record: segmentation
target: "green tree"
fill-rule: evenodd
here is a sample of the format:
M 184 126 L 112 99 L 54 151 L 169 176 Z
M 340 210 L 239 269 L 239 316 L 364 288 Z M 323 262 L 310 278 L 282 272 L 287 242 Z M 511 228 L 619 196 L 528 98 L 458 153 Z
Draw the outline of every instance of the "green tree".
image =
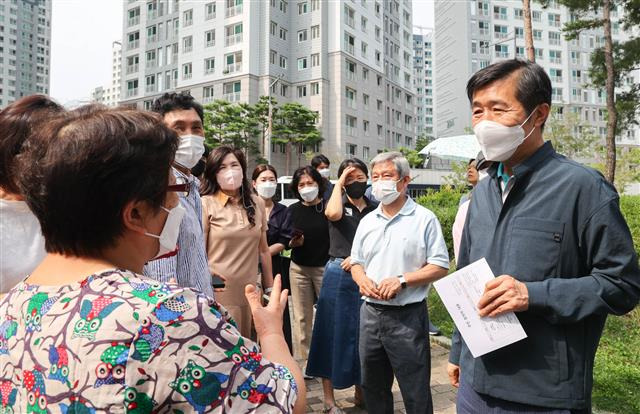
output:
M 268 135 L 269 125 L 269 101 L 271 101 L 272 111 L 272 120 L 277 110 L 277 102 L 274 97 L 260 96 L 259 100 L 254 106 L 255 119 L 257 120 L 260 131 L 260 148 L 262 156 L 258 161 L 261 162 L 266 162 L 267 152 L 271 150 L 269 148 L 265 148 L 266 144 L 266 139 Z
M 206 106 L 205 121 L 205 131 L 207 138 L 207 143 L 213 147 L 224 145 L 229 145 L 242 150 L 247 158 L 254 156 L 260 153 L 258 141 L 260 130 L 260 126 L 254 106 L 244 103 L 232 104 L 223 100 L 217 100 Z
M 592 157 L 599 147 L 599 143 L 600 137 L 597 135 L 594 127 L 588 123 L 581 121 L 578 113 L 565 113 L 561 117 L 556 113 L 547 120 L 544 130 L 544 140 L 550 140 L 557 151 L 569 158 L 574 159 Z
M 431 137 L 426 135 L 422 135 L 416 138 L 416 140 L 415 148 L 418 152 L 420 151 L 431 142 L 433 141 L 433 137 Z
M 577 39 L 582 31 L 602 28 L 604 32 L 604 46 L 597 49 L 591 54 L 591 67 L 589 73 L 592 87 L 605 88 L 607 111 L 607 132 L 606 141 L 605 176 L 612 184 L 615 180 L 617 155 L 615 137 L 624 129 L 638 122 L 638 113 L 640 109 L 640 85 L 626 87 L 624 83 L 629 73 L 640 66 L 640 39 L 629 30 L 640 25 L 640 8 L 637 0 L 616 0 L 614 5 L 613 0 L 558 0 L 559 3 L 567 7 L 572 14 L 572 20 L 564 25 L 563 31 L 567 40 Z M 629 39 L 625 41 L 613 41 L 611 11 L 617 11 L 621 17 L 616 23 L 630 34 Z M 542 0 L 543 6 L 548 6 L 549 0 Z
M 298 103 L 286 103 L 279 107 L 273 119 L 273 130 L 272 142 L 285 145 L 286 152 L 285 175 L 290 175 L 290 169 L 292 148 L 296 147 L 298 150 L 298 163 L 300 163 L 300 157 L 305 146 L 312 146 L 322 142 L 322 137 L 320 132 L 316 125 L 317 113 Z
M 445 177 L 444 180 L 445 183 L 457 191 L 462 192 L 466 190 L 469 186 L 467 178 L 467 170 L 468 162 L 462 161 L 456 162 L 452 161 L 451 164 L 452 169 L 452 173 Z
M 632 183 L 640 182 L 640 148 L 631 148 L 619 147 L 615 149 L 617 153 L 616 172 L 616 187 L 620 193 L 624 193 L 627 186 Z M 604 174 L 606 166 L 604 162 L 601 161 L 594 164 L 590 165 Z M 606 154 L 602 147 L 598 155 L 601 160 L 605 158 Z
M 401 147 L 397 150 L 402 153 L 409 163 L 412 168 L 418 168 L 422 166 L 424 162 L 424 158 L 417 150 L 404 147 Z

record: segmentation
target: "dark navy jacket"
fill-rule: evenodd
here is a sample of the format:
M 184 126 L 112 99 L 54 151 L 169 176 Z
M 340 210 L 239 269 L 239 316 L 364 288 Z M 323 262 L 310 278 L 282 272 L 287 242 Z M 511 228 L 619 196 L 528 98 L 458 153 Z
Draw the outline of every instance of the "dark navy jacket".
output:
M 523 340 L 478 358 L 473 358 L 458 332 L 454 333 L 450 362 L 461 366 L 461 381 L 467 381 L 478 392 L 505 400 L 552 408 L 583 409 L 590 407 L 594 357 L 607 315 L 628 313 L 638 302 L 640 294 L 640 272 L 629 229 L 620 211 L 618 193 L 598 172 L 574 162 L 556 153 L 548 141 L 528 159 L 513 169 L 514 183 L 503 205 L 495 165 L 489 172 L 491 179 L 484 179 L 475 187 L 463 233 L 458 263 L 459 269 L 485 256 L 495 276 L 508 274 L 525 283 L 529 294 L 529 307 L 527 311 L 516 313 L 528 336 Z

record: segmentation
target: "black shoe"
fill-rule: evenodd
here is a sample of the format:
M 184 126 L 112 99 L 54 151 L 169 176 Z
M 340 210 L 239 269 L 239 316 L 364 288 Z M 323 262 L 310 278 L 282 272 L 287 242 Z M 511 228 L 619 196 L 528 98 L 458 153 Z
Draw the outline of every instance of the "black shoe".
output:
M 441 332 L 438 327 L 434 325 L 430 320 L 429 323 L 429 327 L 428 331 L 429 335 L 433 336 L 437 336 L 441 335 Z

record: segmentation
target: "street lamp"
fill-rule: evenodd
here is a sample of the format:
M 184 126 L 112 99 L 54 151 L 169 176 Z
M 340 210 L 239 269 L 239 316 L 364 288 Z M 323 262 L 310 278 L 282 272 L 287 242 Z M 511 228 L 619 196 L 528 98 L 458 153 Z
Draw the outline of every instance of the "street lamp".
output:
M 268 88 L 268 132 L 265 137 L 264 148 L 264 154 L 268 164 L 271 164 L 271 147 L 272 125 L 273 127 L 272 117 L 273 107 L 271 97 L 271 93 L 272 87 L 285 75 L 281 74 L 277 75 L 275 80 L 271 82 Z

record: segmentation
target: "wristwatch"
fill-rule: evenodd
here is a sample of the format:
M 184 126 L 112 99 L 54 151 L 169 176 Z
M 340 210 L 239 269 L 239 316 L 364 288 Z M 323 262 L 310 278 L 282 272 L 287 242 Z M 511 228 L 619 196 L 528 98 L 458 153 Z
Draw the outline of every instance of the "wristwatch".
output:
M 404 289 L 407 287 L 407 283 L 403 274 L 401 274 L 397 276 L 401 284 L 401 288 Z

